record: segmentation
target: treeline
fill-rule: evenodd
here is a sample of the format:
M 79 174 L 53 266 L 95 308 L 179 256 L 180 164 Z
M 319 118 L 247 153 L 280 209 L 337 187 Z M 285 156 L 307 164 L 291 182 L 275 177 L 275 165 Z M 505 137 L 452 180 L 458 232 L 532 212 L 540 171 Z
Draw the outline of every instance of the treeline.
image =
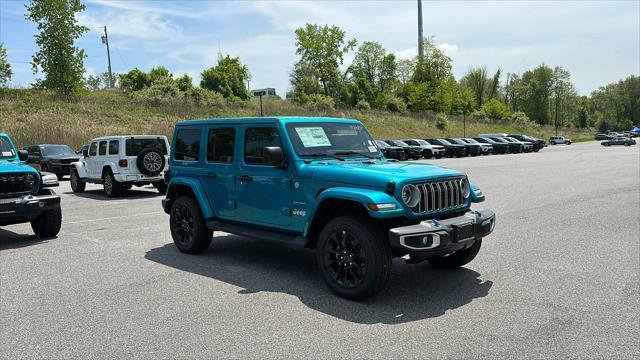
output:
M 349 39 L 344 31 L 336 26 L 308 24 L 295 30 L 295 43 L 298 59 L 290 73 L 291 90 L 286 96 L 293 101 L 319 110 L 337 108 L 376 109 L 393 112 L 434 112 L 445 122 L 447 115 L 459 115 L 489 120 L 511 122 L 521 125 L 549 125 L 584 128 L 597 127 L 602 130 L 622 130 L 640 124 L 640 78 L 634 76 L 600 88 L 587 97 L 578 95 L 568 70 L 560 66 L 551 67 L 544 64 L 520 74 L 503 74 L 499 68 L 495 73 L 488 73 L 486 66 L 473 67 L 459 80 L 452 75 L 452 59 L 437 47 L 433 38 L 424 39 L 424 55 L 408 59 L 398 59 L 377 41 L 366 41 L 358 45 L 357 39 Z M 50 89 L 65 96 L 77 96 L 87 89 L 118 88 L 134 97 L 154 101 L 179 97 L 192 99 L 200 104 L 225 101 L 240 102 L 250 98 L 246 85 L 251 76 L 249 70 L 237 57 L 220 56 L 216 65 L 202 71 L 198 87 L 187 74 L 175 78 L 167 68 L 160 66 L 144 72 L 136 68 L 124 74 L 84 76 L 84 51 L 73 44 L 88 29 L 77 24 L 76 13 L 85 10 L 80 0 L 64 0 L 60 1 L 32 0 L 27 7 L 26 18 L 36 23 L 40 32 L 35 39 L 40 49 L 33 55 L 34 74 L 41 73 L 45 76 L 32 84 L 36 88 Z M 4 48 L 0 43 L 0 87 L 5 86 L 13 75 Z M 352 64 L 344 64 L 344 58 L 351 52 L 355 52 Z

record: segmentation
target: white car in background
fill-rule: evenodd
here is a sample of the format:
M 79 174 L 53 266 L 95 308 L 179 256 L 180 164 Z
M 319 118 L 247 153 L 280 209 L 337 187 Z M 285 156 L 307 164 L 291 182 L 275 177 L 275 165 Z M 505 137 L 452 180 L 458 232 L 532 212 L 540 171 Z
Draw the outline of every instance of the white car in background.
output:
M 438 145 L 433 145 L 424 140 L 420 139 L 405 139 L 401 141 L 403 141 L 409 145 L 414 146 L 418 146 L 422 148 L 422 154 L 424 158 L 429 159 L 432 157 L 439 159 L 443 157 L 445 153 L 445 149 L 444 146 Z
M 70 183 L 73 191 L 79 193 L 85 190 L 86 183 L 103 184 L 104 191 L 108 197 L 117 197 L 133 186 L 142 186 L 151 184 L 157 188 L 160 193 L 165 193 L 167 188 L 164 178 L 164 173 L 167 169 L 168 163 L 169 144 L 166 136 L 148 135 L 136 135 L 134 136 L 110 136 L 93 139 L 87 149 L 83 149 L 83 157 L 77 162 L 72 163 Z

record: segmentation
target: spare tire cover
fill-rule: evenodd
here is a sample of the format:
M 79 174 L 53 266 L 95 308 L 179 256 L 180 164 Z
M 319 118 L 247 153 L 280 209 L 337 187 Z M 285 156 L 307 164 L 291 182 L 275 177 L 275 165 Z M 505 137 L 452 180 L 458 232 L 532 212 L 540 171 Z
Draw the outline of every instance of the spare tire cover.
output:
M 140 172 L 145 175 L 150 176 L 158 176 L 162 172 L 165 167 L 165 160 L 164 156 L 160 150 L 155 148 L 148 148 L 140 152 L 136 160 L 136 164 Z

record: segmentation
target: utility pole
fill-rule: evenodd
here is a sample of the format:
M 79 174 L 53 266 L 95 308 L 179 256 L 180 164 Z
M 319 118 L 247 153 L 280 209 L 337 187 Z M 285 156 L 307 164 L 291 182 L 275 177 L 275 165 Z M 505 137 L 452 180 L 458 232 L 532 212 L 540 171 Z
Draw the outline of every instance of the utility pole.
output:
M 102 43 L 106 45 L 108 58 L 108 63 L 109 83 L 109 88 L 111 88 L 114 86 L 113 79 L 111 63 L 110 55 L 110 51 L 108 39 L 107 27 L 105 25 L 104 27 L 104 35 L 102 38 Z
M 420 60 L 422 60 L 424 55 L 423 44 L 423 29 L 422 8 L 422 0 L 418 0 L 418 55 Z

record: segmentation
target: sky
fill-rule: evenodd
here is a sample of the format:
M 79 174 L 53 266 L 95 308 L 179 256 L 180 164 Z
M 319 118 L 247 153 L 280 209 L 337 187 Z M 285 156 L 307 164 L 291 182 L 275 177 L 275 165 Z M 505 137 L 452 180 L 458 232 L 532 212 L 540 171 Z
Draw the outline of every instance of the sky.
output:
M 104 25 L 109 33 L 113 72 L 126 72 L 136 67 L 146 71 L 157 65 L 166 66 L 176 76 L 187 73 L 198 85 L 201 71 L 216 64 L 219 53 L 238 56 L 252 73 L 251 88 L 275 87 L 282 97 L 289 88 L 289 74 L 296 60 L 294 30 L 308 23 L 336 25 L 346 31 L 348 37 L 362 41 L 378 41 L 385 49 L 401 58 L 412 58 L 417 52 L 417 1 L 184 1 L 82 0 L 87 9 L 78 15 L 79 22 L 91 29 L 76 42 L 86 52 L 85 67 L 88 74 L 97 74 L 107 70 L 106 48 L 101 42 Z M 434 36 L 435 42 L 453 61 L 453 72 L 458 80 L 473 66 L 486 66 L 491 73 L 500 68 L 503 73 L 520 73 L 544 63 L 550 66 L 563 66 L 571 72 L 573 82 L 581 95 L 587 95 L 599 87 L 640 73 L 640 0 L 625 1 L 576 1 L 554 2 L 505 1 L 493 2 L 469 1 L 423 1 L 424 32 L 426 36 Z M 36 26 L 24 18 L 26 0 L 0 0 L 0 42 L 4 43 L 14 74 L 11 86 L 27 87 L 39 76 L 32 73 L 30 60 L 37 48 L 33 37 L 37 32 Z M 347 65 L 353 58 L 353 51 L 344 59 Z

